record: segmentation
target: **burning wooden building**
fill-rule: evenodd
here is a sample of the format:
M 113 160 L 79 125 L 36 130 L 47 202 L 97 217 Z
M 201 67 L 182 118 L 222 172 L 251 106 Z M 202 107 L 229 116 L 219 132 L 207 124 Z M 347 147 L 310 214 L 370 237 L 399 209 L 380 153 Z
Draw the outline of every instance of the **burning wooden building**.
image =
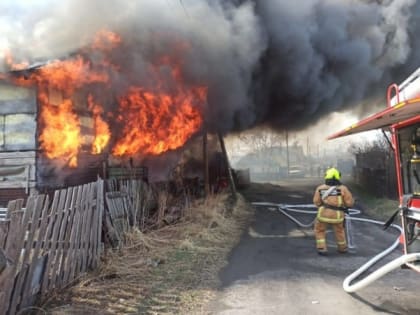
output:
M 36 173 L 35 169 L 36 151 L 36 124 L 37 108 L 36 95 L 35 90 L 16 86 L 9 84 L 0 84 L 0 187 L 1 191 L 0 196 L 0 200 L 1 204 L 10 199 L 25 197 L 36 185 Z
M 156 56 L 139 72 L 133 72 L 133 65 L 118 62 L 115 51 L 122 45 L 122 39 L 116 34 L 109 32 L 101 32 L 91 46 L 64 60 L 57 60 L 33 66 L 15 63 L 12 58 L 8 59 L 10 71 L 2 76 L 0 89 L 0 204 L 4 206 L 5 202 L 34 193 L 85 183 L 107 175 L 110 161 L 118 161 L 121 166 L 121 161 L 138 161 L 147 156 L 156 156 L 183 147 L 188 140 L 201 131 L 203 123 L 203 107 L 207 99 L 207 87 L 185 82 L 181 68 L 176 58 L 176 49 L 171 56 Z M 144 168 L 136 168 L 131 162 L 130 166 L 137 176 L 144 177 Z M 181 45 L 179 49 L 187 49 Z
M 72 112 L 67 112 L 68 108 L 63 107 L 63 97 L 59 91 L 52 89 L 48 90 L 48 111 L 40 104 L 36 87 L 26 87 L 4 82 L 0 86 L 0 205 L 4 206 L 10 199 L 24 198 L 31 194 L 93 181 L 103 172 L 103 166 L 107 156 L 98 152 L 93 155 L 91 149 L 94 144 L 95 134 L 94 130 L 95 122 L 94 117 L 86 111 L 86 104 L 76 100 L 72 104 Z M 72 137 L 80 137 L 80 141 L 77 145 L 78 150 L 76 155 L 71 152 Z M 55 120 L 56 128 L 48 129 L 47 119 Z M 71 113 L 78 113 L 78 123 L 72 126 L 73 117 Z M 63 117 L 55 116 L 47 116 L 53 112 L 60 113 Z M 20 78 L 22 71 L 11 74 Z

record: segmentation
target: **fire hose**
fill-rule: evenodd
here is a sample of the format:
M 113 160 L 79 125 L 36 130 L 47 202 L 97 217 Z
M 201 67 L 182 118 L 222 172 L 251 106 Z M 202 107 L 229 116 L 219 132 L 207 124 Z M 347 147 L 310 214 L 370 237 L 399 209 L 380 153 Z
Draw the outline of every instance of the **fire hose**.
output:
M 354 280 L 364 273 L 372 266 L 389 254 L 399 245 L 400 236 L 402 235 L 403 231 L 401 227 L 395 224 L 391 224 L 390 227 L 396 229 L 399 233 L 398 237 L 392 245 L 372 258 L 358 269 L 346 277 L 343 282 L 343 289 L 349 293 L 354 292 L 363 288 L 390 272 L 395 269 L 400 267 L 405 264 L 413 261 L 420 260 L 420 253 L 405 254 L 395 259 L 369 274 L 355 283 L 351 284 Z M 302 214 L 317 214 L 316 206 L 309 204 L 294 205 L 284 204 L 279 204 L 267 202 L 253 202 L 252 204 L 256 206 L 262 206 L 267 207 L 271 210 L 277 210 L 300 227 L 307 228 L 311 227 L 314 223 L 316 219 L 315 219 L 309 223 L 303 223 L 298 220 L 288 212 L 292 212 Z M 383 226 L 384 222 L 363 218 L 355 217 L 353 216 L 361 213 L 361 211 L 357 209 L 349 209 L 349 213 L 345 215 L 346 233 L 349 248 L 354 248 L 353 238 L 352 234 L 351 221 L 365 222 Z

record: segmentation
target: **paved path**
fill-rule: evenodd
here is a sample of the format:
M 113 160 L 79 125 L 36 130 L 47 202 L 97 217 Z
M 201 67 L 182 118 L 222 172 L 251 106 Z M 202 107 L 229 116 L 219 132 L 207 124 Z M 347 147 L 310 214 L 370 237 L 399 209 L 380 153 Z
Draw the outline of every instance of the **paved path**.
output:
M 352 295 L 343 291 L 342 284 L 344 278 L 378 253 L 392 244 L 396 237 L 395 233 L 382 231 L 380 227 L 366 223 L 353 223 L 353 234 L 357 248 L 354 252 L 344 255 L 335 252 L 333 234 L 329 233 L 327 238 L 330 249 L 329 257 L 318 256 L 315 250 L 315 244 L 312 230 L 299 228 L 282 214 L 260 207 L 256 212 L 255 222 L 251 224 L 241 241 L 231 254 L 229 265 L 220 274 L 224 287 L 219 296 L 209 307 L 211 314 L 254 314 L 309 314 L 313 315 L 380 314 L 420 314 L 420 275 L 410 270 L 397 269 L 376 282 Z M 266 201 L 298 204 L 311 203 L 312 191 L 318 184 L 313 181 L 301 179 L 278 185 L 256 184 L 242 193 L 250 201 Z M 399 256 L 401 250 L 399 249 L 385 259 L 389 261 Z M 309 216 L 299 216 L 300 221 L 309 222 L 314 218 Z

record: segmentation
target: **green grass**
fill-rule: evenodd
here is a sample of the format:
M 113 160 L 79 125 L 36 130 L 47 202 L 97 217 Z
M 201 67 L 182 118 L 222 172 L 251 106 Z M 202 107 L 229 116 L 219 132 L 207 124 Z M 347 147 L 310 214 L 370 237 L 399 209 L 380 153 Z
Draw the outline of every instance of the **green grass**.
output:
M 389 218 L 395 211 L 398 207 L 399 203 L 398 199 L 393 199 L 376 197 L 366 191 L 366 189 L 359 185 L 353 183 L 349 183 L 348 186 L 351 191 L 352 192 L 356 202 L 354 208 L 360 208 L 363 213 L 367 214 L 372 217 L 379 220 L 385 220 Z

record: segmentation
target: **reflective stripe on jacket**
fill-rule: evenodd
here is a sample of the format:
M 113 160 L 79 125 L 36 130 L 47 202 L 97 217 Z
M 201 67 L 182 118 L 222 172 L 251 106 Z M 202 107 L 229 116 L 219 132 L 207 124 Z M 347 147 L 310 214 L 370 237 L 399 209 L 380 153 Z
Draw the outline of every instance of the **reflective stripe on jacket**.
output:
M 342 223 L 344 219 L 344 212 L 342 211 L 337 210 L 333 210 L 326 208 L 322 206 L 318 208 L 317 218 L 320 222 L 331 223 L 333 224 L 338 223 Z
M 329 208 L 325 205 L 330 205 L 333 207 L 349 207 L 353 206 L 354 201 L 352 195 L 346 186 L 342 185 L 337 186 L 335 189 L 331 189 L 332 186 L 325 185 L 321 185 L 316 189 L 313 200 L 314 204 L 319 207 L 318 209 L 317 218 L 320 222 L 331 223 L 331 224 L 342 223 L 344 219 L 345 215 L 343 211 Z M 330 193 L 322 199 L 322 193 L 329 189 L 331 193 Z

